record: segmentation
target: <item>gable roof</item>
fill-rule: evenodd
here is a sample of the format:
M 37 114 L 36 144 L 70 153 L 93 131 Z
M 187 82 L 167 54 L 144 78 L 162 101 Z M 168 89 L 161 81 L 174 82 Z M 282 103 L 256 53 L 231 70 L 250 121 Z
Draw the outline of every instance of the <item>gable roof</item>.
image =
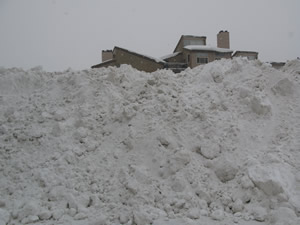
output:
M 169 59 L 170 58 L 174 57 L 180 54 L 182 54 L 182 52 L 176 52 L 171 54 L 170 54 L 160 57 L 160 59 L 165 60 Z
M 133 51 L 128 50 L 117 46 L 115 46 L 113 50 L 113 52 L 118 49 L 126 52 L 140 57 L 146 59 L 157 63 L 162 64 L 164 65 L 166 62 L 164 60 L 149 56 L 144 55 L 139 53 L 137 53 Z
M 107 60 L 103 62 L 92 66 L 91 68 L 97 68 L 101 67 L 110 66 L 110 65 L 115 66 L 116 64 L 116 60 L 114 59 L 110 59 L 108 60 Z
M 201 36 L 187 35 L 182 35 L 179 40 L 173 52 L 175 52 L 173 53 L 177 52 L 177 49 L 183 38 L 187 38 L 185 37 L 192 38 L 205 38 L 206 40 L 206 36 Z

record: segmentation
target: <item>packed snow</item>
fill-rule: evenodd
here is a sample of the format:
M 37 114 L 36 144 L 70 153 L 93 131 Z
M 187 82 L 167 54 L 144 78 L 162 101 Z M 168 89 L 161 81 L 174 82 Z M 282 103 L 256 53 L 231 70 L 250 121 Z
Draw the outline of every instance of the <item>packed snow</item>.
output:
M 213 51 L 223 53 L 231 53 L 234 51 L 229 49 L 223 48 L 221 48 L 209 46 L 203 45 L 205 46 L 199 45 L 187 45 L 189 46 L 185 46 L 184 48 L 190 50 L 196 50 L 209 51 Z
M 230 60 L 220 60 L 176 74 L 167 70 L 161 70 L 151 73 L 140 72 L 125 64 L 118 68 L 107 68 L 49 73 L 38 67 L 26 71 L 16 68 L 0 68 L 0 224 L 36 224 L 51 225 L 55 224 L 94 225 L 212 225 L 216 224 L 263 225 L 300 225 L 300 60 L 289 61 L 282 70 L 275 70 L 269 64 L 238 58 Z

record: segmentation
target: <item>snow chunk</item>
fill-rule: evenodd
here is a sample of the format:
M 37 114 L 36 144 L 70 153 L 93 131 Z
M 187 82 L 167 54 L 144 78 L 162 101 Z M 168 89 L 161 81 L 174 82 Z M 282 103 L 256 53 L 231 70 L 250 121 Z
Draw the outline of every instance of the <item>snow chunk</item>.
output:
M 50 218 L 52 215 L 53 214 L 49 211 L 47 210 L 43 210 L 39 213 L 38 217 L 42 220 L 46 220 L 50 219 Z
M 218 210 L 214 210 L 211 214 L 211 217 L 212 219 L 220 221 L 224 219 L 224 213 L 223 209 L 216 209 Z
M 279 95 L 286 96 L 293 94 L 293 90 L 294 86 L 292 82 L 287 78 L 285 78 L 281 80 L 272 88 L 272 90 L 274 93 L 278 93 Z
M 295 223 L 296 219 L 297 221 L 297 216 L 293 210 L 289 208 L 283 207 L 279 207 L 279 208 L 273 211 L 270 216 L 270 220 L 271 224 L 278 225 L 284 224 L 285 225 L 291 225 L 298 224 L 300 223 Z M 300 219 L 298 219 L 298 222 L 300 222 Z
M 53 116 L 56 121 L 61 121 L 66 119 L 67 118 L 67 114 L 65 110 L 61 109 L 59 109 L 56 111 L 55 112 Z
M 90 225 L 106 225 L 107 223 L 106 224 L 107 218 L 105 216 L 101 215 L 99 217 L 98 215 L 96 219 L 92 219 L 94 220 L 88 224 Z
M 241 212 L 242 211 L 244 207 L 243 203 L 241 199 L 237 199 L 234 203 L 232 207 L 233 214 L 234 213 Z
M 266 219 L 268 214 L 266 209 L 260 206 L 258 206 L 252 209 L 252 214 L 255 220 L 262 222 L 266 220 L 264 219 Z
M 216 176 L 221 180 L 219 181 L 225 182 L 229 181 L 235 178 L 235 176 L 238 171 L 237 166 L 236 166 L 234 161 L 229 159 L 228 157 L 224 157 L 218 159 L 213 166 Z
M 27 224 L 32 223 L 39 221 L 39 217 L 37 216 L 31 216 L 33 215 L 29 216 L 26 218 L 25 218 L 21 221 L 23 224 Z
M 10 218 L 10 213 L 4 209 L 1 209 L 0 207 L 0 224 L 7 224 Z
M 271 113 L 271 105 L 270 101 L 266 98 L 263 98 L 259 96 L 254 96 L 251 100 L 251 108 L 253 111 L 254 112 L 259 115 L 266 115 Z
M 199 219 L 200 215 L 200 212 L 198 208 L 193 208 L 189 210 L 187 214 L 187 216 L 191 219 Z
M 172 190 L 176 192 L 183 192 L 185 188 L 185 184 L 183 180 L 181 179 L 175 178 L 177 179 L 172 180 L 171 185 Z
M 213 159 L 219 156 L 221 151 L 220 152 L 220 148 L 219 144 L 215 143 L 204 144 L 200 146 L 202 147 L 197 147 L 196 150 L 197 153 L 201 154 L 204 158 L 209 159 Z
M 261 189 L 262 191 L 268 195 L 276 195 L 281 193 L 284 192 L 285 181 L 283 178 L 281 173 L 278 168 L 273 167 L 269 167 L 260 165 L 256 165 L 248 169 L 248 173 L 249 177 L 257 187 Z
M 133 220 L 136 225 L 142 225 L 151 224 L 153 221 L 152 217 L 148 213 L 143 210 L 137 210 L 133 212 L 133 214 L 134 220 Z
M 27 203 L 26 203 L 18 213 L 18 217 L 21 221 L 22 220 L 28 217 L 33 216 L 34 216 L 34 218 L 39 214 L 40 210 L 39 205 L 35 202 L 31 201 Z M 29 218 L 27 219 L 31 221 L 32 218 Z M 33 220 L 32 222 L 34 222 Z

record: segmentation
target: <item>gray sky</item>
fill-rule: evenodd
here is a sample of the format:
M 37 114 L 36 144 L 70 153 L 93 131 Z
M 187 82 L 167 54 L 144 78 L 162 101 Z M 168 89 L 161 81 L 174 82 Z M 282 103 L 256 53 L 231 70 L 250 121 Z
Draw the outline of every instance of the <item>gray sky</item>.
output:
M 229 30 L 231 49 L 238 50 L 258 51 L 260 59 L 264 61 L 284 61 L 300 57 L 300 0 L 295 0 L 0 0 L 0 66 L 9 67 L 22 67 L 27 69 L 41 64 L 46 71 L 64 70 L 70 67 L 74 69 L 84 69 L 101 62 L 101 50 L 112 49 L 115 45 L 144 54 L 157 57 L 172 53 L 181 35 L 185 34 L 207 36 L 207 45 L 216 46 L 216 34 L 221 30 Z

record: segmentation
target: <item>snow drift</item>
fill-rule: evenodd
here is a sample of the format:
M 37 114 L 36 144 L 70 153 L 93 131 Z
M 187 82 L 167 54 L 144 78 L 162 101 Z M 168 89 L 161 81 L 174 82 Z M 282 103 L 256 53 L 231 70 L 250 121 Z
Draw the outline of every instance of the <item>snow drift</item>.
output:
M 0 224 L 84 224 L 95 225 L 126 224 L 130 225 L 229 224 L 300 224 L 300 101 L 299 60 L 291 61 L 280 71 L 260 62 L 238 58 L 231 60 L 221 60 L 177 74 L 164 70 L 151 73 L 140 72 L 128 66 L 79 71 L 69 70 L 57 73 L 46 73 L 39 67 L 26 71 L 15 68 L 10 69 L 0 68 Z

